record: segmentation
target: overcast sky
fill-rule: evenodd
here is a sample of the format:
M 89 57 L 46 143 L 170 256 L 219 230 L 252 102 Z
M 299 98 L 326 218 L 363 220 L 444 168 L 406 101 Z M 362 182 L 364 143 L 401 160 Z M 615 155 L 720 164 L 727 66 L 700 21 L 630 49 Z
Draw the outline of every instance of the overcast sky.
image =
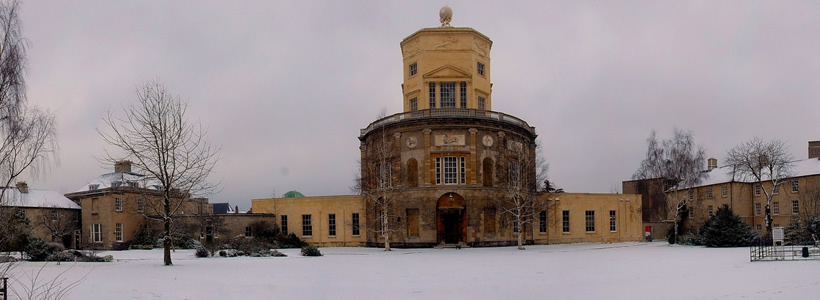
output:
M 401 111 L 402 62 L 399 41 L 421 28 L 439 26 L 438 11 L 446 3 L 454 10 L 453 27 L 472 27 L 493 39 L 491 54 L 494 110 L 516 115 L 535 126 L 551 168 L 549 178 L 569 192 L 620 192 L 620 182 L 629 179 L 643 158 L 650 130 L 656 129 L 661 138 L 668 138 L 675 127 L 691 131 L 710 156 L 723 160 L 728 149 L 755 136 L 784 140 L 796 158 L 807 158 L 807 141 L 820 139 L 820 2 L 814 1 L 534 1 L 447 1 L 386 2 L 382 1 L 28 1 L 22 4 L 23 35 L 28 39 L 28 95 L 30 103 L 55 112 L 59 128 L 59 162 L 38 178 L 29 178 L 33 188 L 74 192 L 98 175 L 114 169 L 97 161 L 107 146 L 95 132 L 107 111 L 121 112 L 121 105 L 135 100 L 135 87 L 155 78 L 191 104 L 187 116 L 207 127 L 209 140 L 222 148 L 221 159 L 212 178 L 222 182 L 223 191 L 210 197 L 212 202 L 229 202 L 247 210 L 252 198 L 279 196 L 292 189 L 310 195 L 349 194 L 359 159 L 359 129 L 367 126 L 384 110 L 389 114 Z

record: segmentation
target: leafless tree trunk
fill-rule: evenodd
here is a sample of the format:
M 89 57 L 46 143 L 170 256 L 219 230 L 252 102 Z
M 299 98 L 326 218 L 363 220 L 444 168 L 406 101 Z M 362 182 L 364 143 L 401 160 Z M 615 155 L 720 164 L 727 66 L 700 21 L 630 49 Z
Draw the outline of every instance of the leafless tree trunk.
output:
M 783 181 L 793 176 L 793 157 L 788 151 L 787 147 L 782 141 L 775 139 L 769 141 L 768 142 L 756 137 L 751 140 L 740 144 L 728 151 L 726 163 L 733 166 L 734 178 L 744 181 L 750 181 L 761 185 L 760 188 L 766 197 L 765 214 L 765 226 L 767 231 L 767 235 L 771 234 L 772 225 L 771 206 L 771 202 L 774 194 Z M 764 186 L 763 183 L 770 183 L 768 187 Z
M 553 187 L 547 185 L 548 164 L 542 155 L 535 155 L 541 148 L 539 144 L 533 148 L 527 145 L 523 145 L 518 149 L 514 149 L 509 153 L 510 159 L 505 167 L 508 173 L 502 184 L 502 195 L 498 198 L 502 200 L 501 211 L 511 217 L 514 225 L 518 232 L 514 232 L 517 236 L 517 245 L 519 250 L 524 250 L 524 238 L 528 226 L 533 224 L 537 213 L 550 208 L 548 199 L 543 194 Z
M 658 141 L 654 129 L 647 140 L 648 146 L 647 155 L 634 175 L 632 179 L 645 180 L 663 185 L 662 189 L 666 192 L 667 222 L 672 222 L 674 227 L 673 238 L 677 242 L 678 225 L 682 210 L 693 205 L 694 195 L 690 196 L 690 191 L 702 181 L 705 176 L 704 169 L 706 157 L 705 152 L 701 146 L 695 144 L 693 134 L 676 128 L 673 135 L 673 139 Z
M 219 150 L 212 147 L 205 138 L 206 132 L 199 124 L 191 123 L 186 119 L 187 103 L 170 94 L 162 83 L 150 82 L 137 89 L 137 102 L 123 107 L 125 117 L 119 120 L 110 112 L 106 119 L 106 131 L 98 130 L 101 137 L 108 143 L 123 152 L 121 156 L 108 153 L 107 157 L 112 163 L 124 159 L 130 159 L 136 169 L 158 185 L 157 202 L 147 201 L 153 203 L 159 203 L 161 209 L 156 209 L 156 217 L 162 219 L 166 237 L 164 241 L 164 265 L 172 265 L 170 253 L 172 245 L 171 237 L 173 217 L 187 199 L 212 193 L 218 186 L 206 180 L 219 159 Z

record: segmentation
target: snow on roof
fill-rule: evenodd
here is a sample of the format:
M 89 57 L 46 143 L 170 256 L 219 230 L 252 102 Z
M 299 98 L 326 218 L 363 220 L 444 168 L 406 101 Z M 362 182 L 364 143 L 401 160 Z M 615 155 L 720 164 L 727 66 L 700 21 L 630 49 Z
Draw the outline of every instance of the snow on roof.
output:
M 702 182 L 694 187 L 699 187 L 732 182 L 745 182 L 750 183 L 754 181 L 742 181 L 738 179 L 733 179 L 731 166 L 725 166 L 707 171 L 705 171 L 706 175 Z M 801 177 L 815 175 L 820 175 L 820 159 L 816 158 L 811 158 L 792 162 L 793 177 Z
M 29 189 L 28 193 L 22 193 L 15 187 L 6 188 L 2 205 L 7 206 L 32 207 L 45 208 L 55 208 L 80 209 L 80 206 L 56 191 L 50 191 Z
M 130 172 L 114 172 L 101 175 L 95 178 L 79 189 L 74 192 L 81 192 L 114 187 L 127 186 L 145 188 L 159 190 L 159 184 L 156 180 L 150 179 L 143 175 Z

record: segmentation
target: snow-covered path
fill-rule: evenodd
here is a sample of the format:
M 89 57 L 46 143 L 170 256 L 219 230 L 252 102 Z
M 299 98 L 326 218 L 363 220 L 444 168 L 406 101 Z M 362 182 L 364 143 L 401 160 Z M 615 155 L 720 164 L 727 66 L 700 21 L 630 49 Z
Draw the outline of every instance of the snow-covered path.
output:
M 389 252 L 371 248 L 321 248 L 324 257 L 301 257 L 296 249 L 283 249 L 289 257 L 249 258 L 194 258 L 193 251 L 183 250 L 173 253 L 175 266 L 163 267 L 161 250 L 140 250 L 100 253 L 114 255 L 115 263 L 46 264 L 41 276 L 48 277 L 65 270 L 65 278 L 88 277 L 69 294 L 71 299 L 510 299 L 738 299 L 808 299 L 820 297 L 820 261 L 749 262 L 749 248 L 719 249 L 677 246 L 658 242 L 652 243 L 591 244 L 532 246 L 521 252 L 514 247 L 449 249 L 399 249 Z M 16 272 L 35 272 L 43 263 L 22 263 Z

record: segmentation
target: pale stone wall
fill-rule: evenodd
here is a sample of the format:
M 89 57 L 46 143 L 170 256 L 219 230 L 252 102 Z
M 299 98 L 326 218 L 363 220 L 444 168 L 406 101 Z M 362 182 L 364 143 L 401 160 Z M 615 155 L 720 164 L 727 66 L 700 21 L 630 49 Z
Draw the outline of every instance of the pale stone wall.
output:
M 261 213 L 274 214 L 277 226 L 282 227 L 281 220 L 282 215 L 287 216 L 288 222 L 287 227 L 288 233 L 293 233 L 312 245 L 324 247 L 333 246 L 361 246 L 365 244 L 366 229 L 366 216 L 361 196 L 351 195 L 344 196 L 324 196 L 293 198 L 269 198 L 252 200 L 252 210 L 254 214 Z M 303 234 L 302 215 L 311 215 L 312 234 L 308 236 Z M 360 235 L 354 235 L 352 217 L 354 213 L 359 214 Z M 335 215 L 336 233 L 333 237 L 329 233 L 329 218 L 331 214 Z
M 644 240 L 641 209 L 641 194 L 597 194 L 575 193 L 560 193 L 543 196 L 548 198 L 549 208 L 547 220 L 547 233 L 542 233 L 539 226 L 540 221 L 537 215 L 534 224 L 534 240 L 536 244 L 579 243 L 640 241 Z M 594 211 L 594 231 L 586 231 L 586 211 Z M 563 231 L 563 211 L 569 211 L 569 233 Z M 611 230 L 610 215 L 611 210 L 615 212 L 615 230 Z

